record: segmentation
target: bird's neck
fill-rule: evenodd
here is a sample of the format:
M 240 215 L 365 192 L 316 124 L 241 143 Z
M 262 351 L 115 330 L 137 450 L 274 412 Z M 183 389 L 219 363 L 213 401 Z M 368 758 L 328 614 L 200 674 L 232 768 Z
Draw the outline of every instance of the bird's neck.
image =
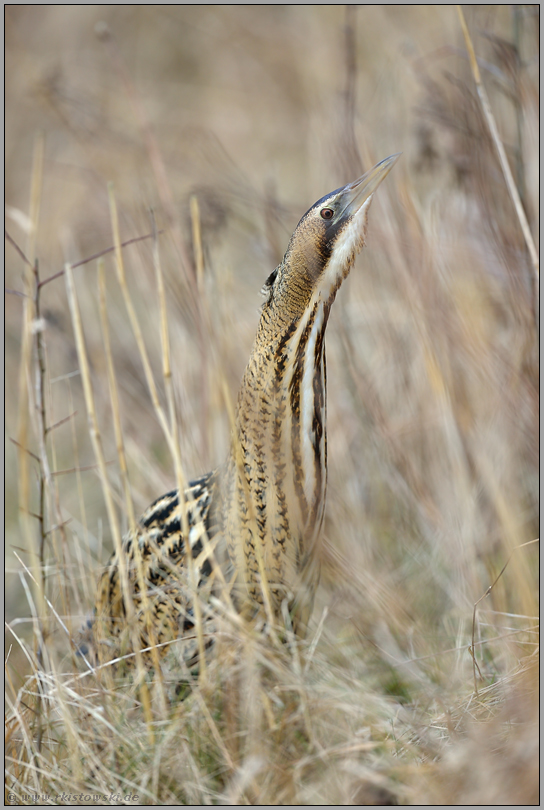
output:
M 299 631 L 308 618 L 318 577 L 317 547 L 323 518 L 327 479 L 325 331 L 333 297 L 326 300 L 314 295 L 299 315 L 285 317 L 285 308 L 275 312 L 273 306 L 264 309 L 250 359 L 240 388 L 225 497 L 226 520 L 225 525 L 229 552 L 239 571 L 245 571 L 245 584 L 252 600 L 263 604 L 262 583 L 264 573 L 273 610 L 278 612 L 285 598 L 299 625 Z M 292 593 L 297 593 L 297 604 L 293 603 Z

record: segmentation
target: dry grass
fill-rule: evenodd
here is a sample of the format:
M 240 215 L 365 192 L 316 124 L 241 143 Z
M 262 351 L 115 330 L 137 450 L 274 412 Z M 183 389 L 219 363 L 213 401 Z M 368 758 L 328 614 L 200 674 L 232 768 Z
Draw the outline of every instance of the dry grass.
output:
M 497 130 L 490 133 L 454 6 L 10 6 L 6 16 L 6 287 L 6 455 L 7 635 L 7 785 L 11 803 L 78 804 L 120 803 L 116 796 L 137 795 L 132 804 L 390 804 L 538 804 L 538 580 L 538 427 L 537 291 L 534 256 L 496 152 L 499 133 L 531 235 L 538 235 L 538 7 L 470 6 L 464 11 Z M 308 643 L 271 648 L 223 612 L 216 647 L 204 677 L 184 700 L 173 699 L 171 685 L 78 672 L 70 639 L 92 606 L 96 577 L 120 534 L 151 501 L 179 481 L 208 471 L 225 457 L 229 432 L 228 412 L 250 350 L 258 316 L 258 289 L 280 258 L 298 218 L 315 199 L 398 150 L 404 155 L 373 202 L 367 246 L 335 304 L 328 331 L 329 407 L 329 486 L 322 580 Z M 476 681 L 471 656 L 473 607 L 509 560 L 507 567 L 475 612 Z M 159 234 L 105 254 L 101 272 L 89 257 L 156 230 Z M 119 226 L 109 208 L 108 183 L 113 183 Z

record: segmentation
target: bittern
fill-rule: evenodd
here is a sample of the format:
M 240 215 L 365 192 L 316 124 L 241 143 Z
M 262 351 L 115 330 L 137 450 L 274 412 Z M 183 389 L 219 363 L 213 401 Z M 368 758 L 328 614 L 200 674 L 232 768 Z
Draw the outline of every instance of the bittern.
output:
M 394 155 L 382 161 L 357 180 L 322 197 L 303 216 L 292 235 L 283 260 L 266 280 L 263 290 L 266 297 L 251 354 L 240 388 L 229 456 L 221 467 L 190 484 L 181 497 L 177 489 L 154 502 L 140 519 L 136 536 L 130 532 L 122 545 L 137 628 L 129 628 L 118 558 L 114 554 L 99 581 L 95 615 L 88 628 L 98 662 L 132 651 L 135 637 L 142 648 L 179 639 L 182 660 L 189 666 L 198 665 L 199 647 L 196 640 L 199 621 L 201 637 L 213 637 L 213 598 L 225 597 L 246 621 L 287 623 L 303 638 L 309 621 L 319 577 L 319 544 L 323 522 L 327 482 L 326 371 L 324 338 L 331 307 L 365 240 L 368 211 L 373 194 L 400 156 Z M 88 643 L 80 644 L 82 653 L 90 652 Z

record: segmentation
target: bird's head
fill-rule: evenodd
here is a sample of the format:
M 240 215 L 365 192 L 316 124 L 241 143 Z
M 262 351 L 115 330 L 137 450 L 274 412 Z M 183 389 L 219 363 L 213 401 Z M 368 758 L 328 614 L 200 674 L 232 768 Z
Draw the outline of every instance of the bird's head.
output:
M 367 214 L 374 191 L 387 175 L 400 156 L 396 154 L 381 161 L 359 179 L 322 197 L 302 217 L 292 236 L 283 261 L 267 280 L 263 291 L 267 297 L 265 306 L 274 306 L 293 316 L 304 311 L 312 298 L 320 297 L 326 300 L 334 294 L 348 273 L 357 254 L 363 246 L 366 232 Z

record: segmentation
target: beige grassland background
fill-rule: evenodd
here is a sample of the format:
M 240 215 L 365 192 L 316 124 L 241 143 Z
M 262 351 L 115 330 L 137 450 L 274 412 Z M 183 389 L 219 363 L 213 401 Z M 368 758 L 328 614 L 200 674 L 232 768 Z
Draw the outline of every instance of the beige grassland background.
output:
M 455 6 L 229 5 L 12 5 L 6 7 L 6 436 L 7 784 L 16 804 L 31 804 L 31 793 L 48 794 L 47 803 L 108 803 L 97 794 L 139 794 L 138 804 L 538 804 L 538 543 L 538 455 L 537 291 L 533 262 L 482 111 Z M 183 701 L 153 682 L 149 693 L 135 682 L 80 675 L 70 638 L 92 608 L 96 578 L 112 550 L 112 532 L 91 438 L 64 276 L 38 287 L 30 265 L 36 261 L 41 282 L 114 245 L 107 183 L 113 184 L 122 242 L 152 233 L 154 219 L 161 234 L 122 249 L 127 282 L 162 405 L 167 411 L 154 251 L 164 274 L 175 403 L 183 470 L 190 479 L 215 467 L 228 452 L 229 412 L 257 329 L 260 287 L 279 261 L 298 219 L 314 201 L 396 151 L 403 155 L 374 197 L 366 246 L 334 304 L 327 333 L 329 482 L 321 581 L 308 640 L 275 648 L 224 621 L 220 659 L 211 655 L 205 677 Z M 485 87 L 533 238 L 538 238 L 539 6 L 464 6 Z M 175 485 L 174 464 L 150 394 L 111 252 L 104 256 L 105 296 L 132 502 L 136 514 Z M 96 259 L 72 270 L 110 486 L 122 530 L 129 520 L 115 438 L 99 294 Z M 476 680 L 471 657 L 473 606 L 509 563 L 476 612 Z M 78 800 L 54 798 L 64 792 L 89 796 Z

